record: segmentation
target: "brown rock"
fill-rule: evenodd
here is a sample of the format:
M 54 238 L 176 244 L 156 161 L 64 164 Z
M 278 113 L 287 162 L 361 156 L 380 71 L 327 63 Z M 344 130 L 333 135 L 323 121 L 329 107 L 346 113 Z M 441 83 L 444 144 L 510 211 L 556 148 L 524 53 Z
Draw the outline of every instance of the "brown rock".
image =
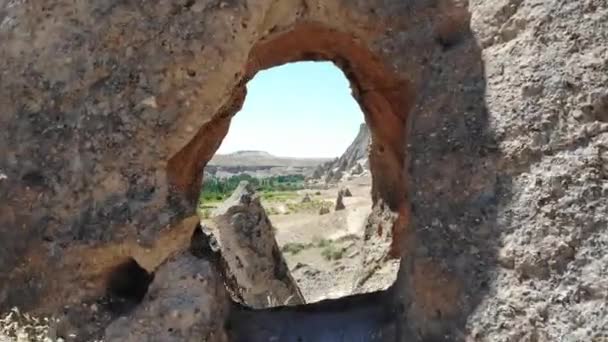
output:
M 328 207 L 324 206 L 322 206 L 319 210 L 319 215 L 323 215 L 328 214 L 330 213 L 330 209 Z
M 226 342 L 227 338 L 224 331 L 224 325 L 230 305 L 224 284 L 213 264 L 208 261 L 200 259 L 187 252 L 181 252 L 165 261 L 157 270 L 155 279 L 152 283 L 144 300 L 130 315 L 118 318 L 106 328 L 104 341 L 211 341 Z

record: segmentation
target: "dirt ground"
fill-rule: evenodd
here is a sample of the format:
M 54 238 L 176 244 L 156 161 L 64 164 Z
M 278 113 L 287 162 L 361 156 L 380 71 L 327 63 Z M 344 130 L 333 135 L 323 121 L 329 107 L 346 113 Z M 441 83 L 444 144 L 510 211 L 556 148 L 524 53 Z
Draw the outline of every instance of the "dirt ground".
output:
M 273 225 L 277 242 L 297 283 L 307 302 L 314 302 L 326 299 L 342 297 L 353 293 L 353 289 L 361 268 L 361 247 L 364 224 L 371 210 L 371 177 L 366 174 L 318 189 L 314 188 L 306 189 L 273 198 L 262 199 L 262 203 Z M 364 288 L 364 291 L 373 291 L 386 288 L 394 281 L 398 264 L 391 264 L 379 270 Z M 348 188 L 353 196 L 343 198 L 344 210 L 335 211 L 335 204 L 339 191 Z M 318 210 L 322 207 L 329 208 L 329 213 L 321 215 Z M 308 196 L 311 201 L 302 201 Z
M 297 197 L 289 200 L 292 204 L 301 203 L 307 193 L 314 203 L 325 202 L 330 205 L 330 213 L 321 216 L 317 210 L 306 208 L 285 214 L 269 215 L 276 230 L 276 239 L 283 252 L 291 271 L 307 301 L 312 302 L 330 298 L 336 298 L 351 294 L 357 272 L 361 263 L 360 246 L 364 223 L 371 210 L 371 182 L 369 176 L 362 176 L 322 190 L 300 190 Z M 344 197 L 345 210 L 333 211 L 339 190 L 346 187 L 351 191 L 353 197 Z M 267 202 L 264 207 L 275 207 L 286 206 L 286 204 Z

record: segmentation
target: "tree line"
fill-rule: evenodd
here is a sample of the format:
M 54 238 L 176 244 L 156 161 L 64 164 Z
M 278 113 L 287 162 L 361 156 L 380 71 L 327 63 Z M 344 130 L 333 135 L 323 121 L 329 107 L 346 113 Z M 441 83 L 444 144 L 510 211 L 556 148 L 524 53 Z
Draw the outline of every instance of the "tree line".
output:
M 199 198 L 205 202 L 216 201 L 221 201 L 230 196 L 237 187 L 241 181 L 247 181 L 259 192 L 296 191 L 304 188 L 304 175 L 284 175 L 259 178 L 244 173 L 225 178 L 207 177 L 203 182 L 203 189 Z

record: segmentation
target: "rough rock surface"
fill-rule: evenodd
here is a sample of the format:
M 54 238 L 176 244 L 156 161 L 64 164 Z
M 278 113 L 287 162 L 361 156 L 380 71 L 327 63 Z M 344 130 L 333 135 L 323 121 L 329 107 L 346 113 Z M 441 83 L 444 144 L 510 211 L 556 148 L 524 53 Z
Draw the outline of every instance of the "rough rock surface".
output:
M 212 213 L 210 228 L 216 237 L 228 267 L 229 272 L 234 276 L 239 287 L 244 304 L 254 308 L 262 308 L 280 305 L 292 305 L 304 303 L 304 298 L 290 272 L 276 241 L 274 234 L 274 229 L 257 195 L 247 181 L 243 181 L 226 201 Z
M 393 234 L 392 227 L 398 219 L 398 216 L 385 206 L 380 205 L 373 207 L 373 211 L 365 223 L 363 238 L 361 245 L 361 265 L 353 287 L 353 293 L 364 293 L 373 290 L 384 289 L 393 284 L 397 276 L 400 263 L 398 258 L 396 259 L 390 255 L 391 246 L 393 243 Z
M 340 190 L 336 199 L 335 208 L 334 210 L 337 211 L 346 209 L 345 208 L 343 197 L 344 197 L 342 192 Z
M 51 313 L 101 295 L 104 271 L 130 255 L 152 270 L 192 232 L 180 223 L 194 212 L 203 167 L 216 151 L 246 93 L 245 84 L 259 70 L 298 60 L 332 60 L 346 72 L 371 132 L 369 166 L 373 176 L 372 197 L 376 206 L 381 202 L 396 214 L 390 258 L 403 258 L 390 302 L 404 309 L 392 311 L 400 340 L 539 341 L 601 341 L 607 335 L 607 183 L 608 3 L 603 0 L 300 0 L 164 1 L 51 0 L 0 2 L 0 269 L 0 306 Z
M 144 301 L 129 315 L 118 318 L 107 327 L 103 341 L 107 342 L 132 341 L 208 341 L 221 342 L 228 341 L 223 331 L 223 326 L 228 314 L 228 296 L 221 278 L 211 262 L 196 257 L 188 252 L 181 252 L 171 257 L 157 269 L 155 279 L 152 283 Z

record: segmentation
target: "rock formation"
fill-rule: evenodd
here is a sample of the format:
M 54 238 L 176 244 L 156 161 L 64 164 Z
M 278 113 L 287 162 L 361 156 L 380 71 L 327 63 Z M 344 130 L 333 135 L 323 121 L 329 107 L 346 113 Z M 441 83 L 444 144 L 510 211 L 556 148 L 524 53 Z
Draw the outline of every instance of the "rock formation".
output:
M 335 211 L 344 210 L 345 208 L 345 206 L 343 202 L 343 195 L 342 191 L 339 191 L 336 200 L 335 207 Z
M 324 206 L 322 206 L 319 210 L 319 215 L 323 215 L 328 214 L 330 213 L 330 209 L 328 207 Z
M 362 293 L 369 292 L 370 289 L 377 289 L 386 288 L 386 284 L 391 284 L 395 281 L 399 265 L 399 260 L 390 256 L 391 246 L 393 242 L 393 234 L 392 227 L 398 219 L 398 216 L 388 208 L 382 205 L 378 205 L 373 208 L 373 213 L 370 215 L 365 223 L 363 239 L 361 246 L 361 265 L 353 289 L 353 293 Z
M 362 300 L 335 300 L 319 306 L 245 313 L 252 323 L 266 319 L 277 329 L 287 326 L 306 341 L 348 327 L 351 335 L 396 341 L 590 341 L 604 339 L 608 322 L 607 252 L 607 184 L 608 2 L 601 0 L 431 0 L 169 1 L 46 0 L 0 2 L 0 247 L 0 311 L 16 306 L 25 311 L 44 314 L 80 310 L 88 300 L 103 297 L 106 271 L 131 256 L 146 270 L 155 269 L 190 239 L 192 217 L 204 167 L 221 143 L 246 94 L 246 83 L 259 71 L 293 61 L 331 60 L 345 72 L 370 129 L 369 163 L 375 212 L 392 212 L 391 222 L 374 227 L 392 231 L 387 258 L 402 261 L 395 285 L 382 293 L 361 295 Z M 148 293 L 195 271 L 214 277 L 214 272 L 198 264 L 184 273 L 176 266 L 157 271 Z M 225 307 L 214 286 L 197 287 L 184 279 L 185 292 L 220 313 Z M 263 333 L 237 319 L 231 328 Z M 146 318 L 151 326 L 163 318 L 152 314 Z M 211 324 L 207 327 L 221 333 L 225 325 Z M 145 297 L 135 313 L 149 307 Z M 73 322 L 80 331 L 87 321 Z M 345 315 L 332 316 L 338 306 Z
M 304 298 L 291 274 L 276 242 L 272 225 L 266 214 L 258 196 L 247 181 L 243 181 L 226 201 L 213 212 L 210 225 L 210 229 L 217 238 L 229 271 L 233 275 L 239 287 L 239 291 L 245 304 L 254 308 L 264 308 L 276 303 L 280 305 L 292 305 L 304 303 Z
M 345 174 L 354 175 L 358 175 L 364 173 L 364 166 L 368 166 L 368 157 L 370 141 L 370 132 L 368 126 L 362 122 L 358 133 L 353 141 L 342 155 L 338 158 L 324 163 L 318 166 L 313 173 L 312 179 L 323 179 L 328 183 L 334 183 L 340 181 Z
M 143 302 L 129 315 L 120 317 L 110 324 L 105 331 L 104 341 L 110 342 L 165 341 L 203 341 L 228 342 L 223 326 L 228 316 L 229 300 L 220 271 L 212 260 L 208 259 L 209 254 L 202 258 L 194 255 L 187 250 L 176 254 L 167 259 L 156 271 L 156 276 Z
M 342 192 L 343 197 L 352 197 L 352 194 L 349 188 L 346 187 L 340 190 L 341 194 Z
M 312 200 L 309 194 L 304 194 L 306 195 L 302 198 L 301 203 L 308 203 L 312 201 Z

